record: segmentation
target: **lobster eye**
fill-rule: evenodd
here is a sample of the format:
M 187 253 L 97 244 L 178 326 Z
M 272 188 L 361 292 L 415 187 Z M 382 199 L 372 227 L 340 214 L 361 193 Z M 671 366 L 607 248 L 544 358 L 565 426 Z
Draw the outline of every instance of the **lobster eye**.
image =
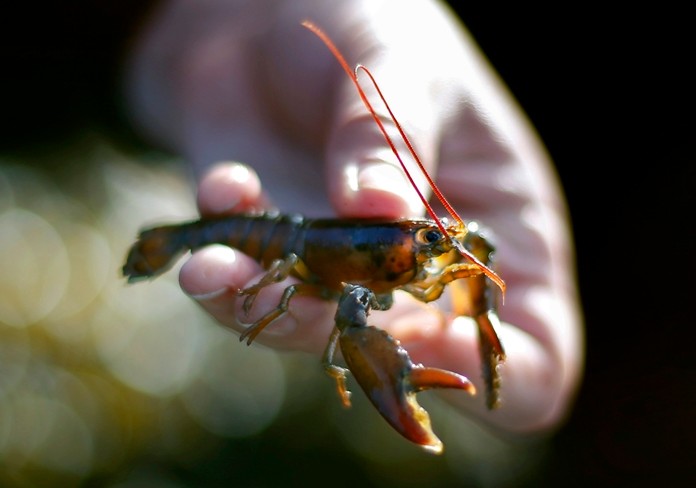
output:
M 442 238 L 442 234 L 440 231 L 433 229 L 422 229 L 417 233 L 417 238 L 421 243 L 426 244 L 431 244 L 440 241 Z

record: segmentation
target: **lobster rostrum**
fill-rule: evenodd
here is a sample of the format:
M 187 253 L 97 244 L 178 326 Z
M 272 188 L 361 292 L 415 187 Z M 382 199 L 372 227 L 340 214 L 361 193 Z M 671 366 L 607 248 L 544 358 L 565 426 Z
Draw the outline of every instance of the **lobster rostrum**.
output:
M 292 275 L 300 281 L 286 287 L 278 305 L 246 328 L 239 337 L 250 345 L 263 329 L 287 311 L 294 296 L 307 295 L 338 301 L 335 323 L 322 359 L 326 373 L 335 380 L 338 393 L 345 406 L 350 406 L 350 394 L 346 384 L 348 371 L 352 374 L 374 406 L 393 428 L 409 440 L 434 453 L 442 453 L 442 443 L 433 432 L 428 413 L 417 403 L 416 394 L 424 389 L 443 388 L 460 389 L 474 395 L 476 390 L 472 382 L 458 373 L 415 364 L 396 338 L 366 322 L 371 310 L 385 310 L 391 307 L 393 291 L 403 290 L 425 303 L 437 300 L 449 284 L 464 284 L 454 287 L 454 313 L 473 317 L 478 327 L 481 362 L 488 409 L 498 408 L 500 401 L 500 379 L 498 368 L 506 356 L 497 335 L 496 286 L 504 293 L 505 283 L 491 268 L 493 249 L 474 222 L 464 223 L 434 184 L 386 101 L 370 71 L 361 64 L 352 70 L 331 40 L 311 22 L 305 21 L 304 25 L 323 41 L 353 81 L 364 103 L 404 170 L 432 219 L 309 219 L 301 216 L 272 213 L 242 214 L 153 227 L 142 231 L 129 252 L 122 272 L 129 282 L 152 278 L 168 270 L 182 254 L 212 244 L 224 244 L 238 249 L 256 259 L 268 270 L 256 284 L 237 292 L 243 299 L 243 311 L 249 313 L 259 291 Z M 434 193 L 453 219 L 439 219 L 415 184 L 396 147 L 358 81 L 358 72 L 367 74 L 416 163 L 427 179 Z M 347 369 L 334 362 L 338 347 Z

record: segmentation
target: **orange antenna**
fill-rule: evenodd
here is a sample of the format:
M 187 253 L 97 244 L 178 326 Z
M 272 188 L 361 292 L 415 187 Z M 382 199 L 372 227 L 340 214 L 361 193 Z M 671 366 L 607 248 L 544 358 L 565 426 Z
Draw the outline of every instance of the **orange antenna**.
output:
M 413 146 L 391 109 L 374 77 L 367 67 L 359 64 L 352 70 L 343 56 L 330 38 L 318 27 L 310 21 L 305 20 L 301 24 L 311 31 L 321 39 L 331 52 L 356 86 L 358 93 L 392 151 L 399 162 L 403 170 L 422 202 L 427 211 L 431 215 L 441 232 L 445 235 L 450 235 L 429 203 L 416 184 L 394 143 L 361 86 L 357 76 L 358 71 L 366 72 L 414 160 L 436 196 L 446 210 L 461 227 L 466 228 L 466 225 L 441 192 L 430 176 Z M 505 290 L 505 283 L 496 273 L 477 258 L 458 241 L 450 236 L 450 240 L 459 252 L 477 265 L 501 290 L 504 296 Z
M 414 160 L 425 177 L 429 185 L 438 199 L 447 211 L 459 225 L 465 226 L 463 221 L 455 210 L 449 203 L 432 179 L 402 127 L 391 109 L 374 77 L 367 67 L 359 64 L 356 67 L 356 71 L 361 70 L 367 74 L 389 114 Z M 431 215 L 438 221 L 438 218 L 434 213 L 428 202 L 424 200 L 422 195 L 416 186 L 416 189 Z M 415 185 L 409 174 L 408 170 L 404 167 L 404 170 L 415 187 Z M 400 164 L 404 165 L 399 157 Z M 386 133 L 384 137 L 389 137 Z

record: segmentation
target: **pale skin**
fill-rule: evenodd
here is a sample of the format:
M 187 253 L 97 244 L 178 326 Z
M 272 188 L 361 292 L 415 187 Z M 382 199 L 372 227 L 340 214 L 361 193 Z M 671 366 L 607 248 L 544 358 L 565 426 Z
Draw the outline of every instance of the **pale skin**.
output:
M 561 425 L 571 407 L 581 377 L 584 349 L 581 314 L 577 294 L 572 240 L 564 198 L 551 163 L 538 136 L 454 14 L 438 2 L 302 1 L 282 2 L 215 0 L 204 2 L 170 0 L 156 11 L 135 45 L 128 79 L 132 111 L 145 132 L 190 160 L 198 182 L 198 207 L 203 217 L 272 208 L 313 217 L 423 217 L 424 207 L 402 172 L 348 78 L 323 44 L 299 23 L 309 18 L 331 36 L 350 63 L 368 66 L 441 190 L 465 220 L 476 219 L 492 230 L 497 249 L 496 268 L 508 286 L 499 314 L 503 323 L 499 333 L 508 357 L 503 369 L 502 407 L 494 412 L 486 410 L 482 394 L 472 398 L 458 391 L 443 394 L 453 407 L 503 431 L 515 433 L 543 432 Z M 399 338 L 415 362 L 456 371 L 470 378 L 482 393 L 476 332 L 472 321 L 446 314 L 446 304 L 428 306 L 400 292 L 391 311 L 371 313 L 370 322 Z M 214 245 L 194 253 L 180 271 L 181 288 L 224 326 L 238 332 L 262 314 L 276 306 L 286 282 L 263 289 L 248 317 L 243 313 L 237 291 L 255 283 L 265 272 L 259 264 L 238 250 Z M 323 354 L 333 323 L 335 303 L 299 296 L 291 301 L 290 311 L 263 331 L 255 342 L 279 349 Z M 422 189 L 428 193 L 421 175 L 413 174 Z

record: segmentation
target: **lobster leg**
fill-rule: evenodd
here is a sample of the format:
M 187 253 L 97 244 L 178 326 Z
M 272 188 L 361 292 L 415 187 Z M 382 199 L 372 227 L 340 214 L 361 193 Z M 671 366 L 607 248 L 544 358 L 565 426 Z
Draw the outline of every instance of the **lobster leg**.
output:
M 295 254 L 291 253 L 283 259 L 277 259 L 272 262 L 265 275 L 255 284 L 239 291 L 238 295 L 246 296 L 243 306 L 244 312 L 248 314 L 259 292 L 267 286 L 281 281 L 287 278 L 299 261 L 299 257 Z
M 345 408 L 352 406 L 350 401 L 351 393 L 347 388 L 346 383 L 348 369 L 339 366 L 334 363 L 334 358 L 337 345 L 341 334 L 341 330 L 334 326 L 328 344 L 322 359 L 322 363 L 327 374 L 335 380 L 338 393 Z
M 240 342 L 247 339 L 247 346 L 251 344 L 258 334 L 268 325 L 283 314 L 287 312 L 291 298 L 297 294 L 321 295 L 322 291 L 316 286 L 311 284 L 301 283 L 286 287 L 277 306 L 252 324 L 240 334 Z M 258 294 L 262 289 L 272 284 L 277 283 L 287 278 L 300 261 L 299 257 L 295 253 L 290 253 L 283 259 L 277 259 L 273 261 L 265 275 L 255 284 L 238 291 L 238 295 L 245 296 L 243 307 L 245 314 L 249 313 Z
M 265 327 L 288 311 L 290 301 L 296 294 L 304 295 L 323 296 L 324 292 L 319 286 L 306 283 L 299 283 L 286 287 L 276 308 L 267 313 L 244 330 L 240 335 L 240 342 L 246 340 L 249 346 L 253 341 L 262 331 Z
M 442 294 L 446 286 L 452 282 L 458 280 L 475 277 L 482 276 L 480 268 L 474 264 L 466 263 L 456 263 L 450 265 L 443 269 L 441 273 L 433 276 L 433 279 L 426 280 L 417 286 L 409 285 L 403 287 L 403 289 L 421 301 L 426 302 L 430 302 L 438 299 Z
M 455 314 L 460 315 L 465 315 L 473 317 L 477 325 L 483 378 L 486 386 L 487 393 L 486 402 L 489 409 L 494 409 L 500 406 L 500 392 L 501 380 L 498 367 L 505 361 L 505 353 L 496 331 L 500 323 L 496 312 L 492 304 L 494 291 L 485 276 L 476 269 L 469 268 L 469 264 L 454 264 L 449 266 L 438 276 L 438 280 L 423 290 L 407 290 L 418 298 L 426 302 L 438 299 L 442 293 L 446 285 L 450 284 L 455 296 Z M 465 285 L 459 286 L 462 282 L 457 280 L 467 278 Z
M 324 357 L 324 365 L 327 373 L 337 381 L 337 389 L 344 403 L 349 405 L 349 393 L 345 387 L 346 370 L 332 364 L 336 343 L 340 344 L 341 351 L 348 368 L 372 403 L 393 428 L 406 438 L 433 453 L 442 453 L 442 443 L 433 432 L 428 413 L 417 402 L 416 393 L 429 388 L 452 388 L 464 390 L 475 395 L 475 387 L 467 378 L 453 372 L 414 364 L 406 351 L 397 340 L 381 329 L 366 324 L 370 308 L 382 308 L 380 302 L 372 291 L 360 285 L 346 285 L 340 299 L 336 315 L 336 325 Z
M 501 378 L 499 368 L 507 358 L 496 331 L 500 326 L 500 321 L 495 311 L 496 293 L 489 280 L 481 274 L 466 281 L 466 299 L 463 298 L 463 292 L 460 286 L 453 286 L 454 308 L 457 313 L 464 313 L 474 318 L 478 329 L 482 374 L 486 387 L 486 404 L 489 409 L 494 409 L 500 407 L 500 398 Z M 474 226 L 470 222 L 470 231 L 465 238 L 465 244 L 477 258 L 486 264 L 490 263 L 494 249 L 490 242 L 478 231 L 478 225 Z M 456 282 L 452 285 L 457 285 L 463 282 Z M 466 311 L 461 309 L 465 307 Z
M 491 309 L 476 316 L 475 320 L 477 324 L 479 337 L 479 347 L 482 364 L 482 373 L 486 388 L 487 393 L 486 398 L 486 404 L 489 409 L 494 409 L 500 407 L 500 397 L 501 379 L 499 371 L 499 367 L 504 362 L 506 357 L 501 343 L 494 328 L 499 327 L 499 320 L 497 314 Z
M 490 282 L 477 266 L 471 263 L 452 263 L 444 267 L 440 273 L 422 281 L 417 285 L 404 286 L 403 289 L 424 302 L 436 300 L 441 296 L 446 286 L 453 290 L 455 314 L 473 317 L 478 330 L 482 375 L 487 390 L 486 403 L 489 409 L 494 409 L 500 406 L 500 394 L 501 380 L 499 367 L 505 360 L 505 353 L 496 331 L 500 323 L 495 310 L 495 290 Z M 470 222 L 470 229 L 464 240 L 465 245 L 483 264 L 489 264 L 494 248 L 480 233 L 476 224 Z
M 288 309 L 290 299 L 294 296 L 297 291 L 297 285 L 289 285 L 284 291 L 280 301 L 276 308 L 267 313 L 255 322 L 247 327 L 241 334 L 239 338 L 240 342 L 247 340 L 247 345 L 250 345 L 256 337 L 266 326 L 286 312 Z M 245 312 L 249 312 L 246 307 L 247 302 L 250 298 L 254 298 L 256 294 L 248 296 L 244 303 Z

